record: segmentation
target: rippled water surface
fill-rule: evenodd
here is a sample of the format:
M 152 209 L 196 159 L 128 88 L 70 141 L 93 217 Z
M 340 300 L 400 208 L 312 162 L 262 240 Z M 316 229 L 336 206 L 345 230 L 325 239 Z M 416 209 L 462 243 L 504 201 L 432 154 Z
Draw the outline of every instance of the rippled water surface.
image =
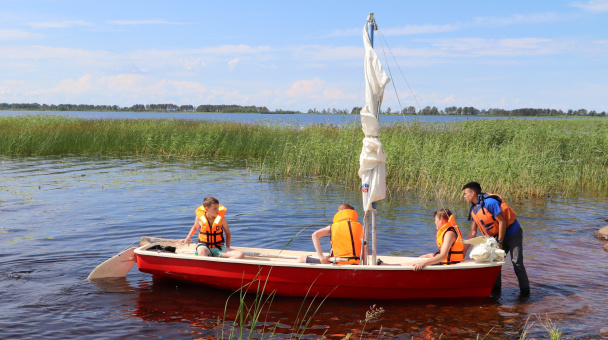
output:
M 290 180 L 268 181 L 239 161 L 203 160 L 196 162 L 176 162 L 154 159 L 87 157 L 41 158 L 0 158 L 0 338 L 191 338 L 214 337 L 230 292 L 199 287 L 174 281 L 156 280 L 134 268 L 125 278 L 93 283 L 85 280 L 92 269 L 145 235 L 172 238 L 185 238 L 194 220 L 194 210 L 206 195 L 214 195 L 226 206 L 234 245 L 272 248 L 283 247 L 301 228 L 308 227 L 287 248 L 297 250 L 313 250 L 310 235 L 316 228 L 328 225 L 339 202 L 353 202 L 360 212 L 361 200 L 358 192 L 341 184 L 331 185 Z M 593 237 L 593 232 L 607 223 L 602 218 L 608 217 L 606 197 L 550 198 L 544 201 L 512 202 L 524 229 L 526 265 L 532 286 L 531 298 L 521 299 L 510 263 L 503 267 L 503 293 L 499 299 L 400 301 L 329 300 L 322 304 L 305 334 L 305 338 L 336 338 L 364 330 L 368 338 L 474 339 L 479 335 L 488 339 L 517 339 L 528 320 L 528 338 L 548 338 L 544 325 L 549 319 L 569 338 L 608 338 L 608 254 L 603 251 L 603 243 Z M 379 253 L 409 255 L 427 253 L 435 249 L 432 213 L 440 204 L 401 195 L 379 203 Z M 265 318 L 273 325 L 278 323 L 276 338 L 289 338 L 303 299 L 276 297 Z M 463 229 L 468 232 L 465 203 L 451 205 Z M 366 312 L 374 304 L 386 311 L 365 324 Z M 233 318 L 236 312 L 235 301 L 230 299 L 226 320 Z

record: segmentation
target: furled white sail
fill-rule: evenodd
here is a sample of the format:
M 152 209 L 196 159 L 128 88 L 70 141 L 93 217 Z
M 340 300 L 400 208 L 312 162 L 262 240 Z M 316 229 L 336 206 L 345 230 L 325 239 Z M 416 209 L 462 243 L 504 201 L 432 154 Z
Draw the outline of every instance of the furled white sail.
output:
M 385 198 L 386 191 L 385 174 L 385 169 L 386 155 L 379 140 L 380 128 L 378 117 L 383 97 L 385 86 L 389 83 L 390 79 L 386 74 L 372 46 L 368 33 L 368 25 L 364 25 L 363 36 L 365 51 L 364 67 L 366 86 L 366 103 L 360 112 L 362 127 L 365 136 L 363 143 L 362 151 L 360 155 L 360 166 L 358 174 L 362 181 L 363 208 L 366 212 L 370 210 L 372 202 Z

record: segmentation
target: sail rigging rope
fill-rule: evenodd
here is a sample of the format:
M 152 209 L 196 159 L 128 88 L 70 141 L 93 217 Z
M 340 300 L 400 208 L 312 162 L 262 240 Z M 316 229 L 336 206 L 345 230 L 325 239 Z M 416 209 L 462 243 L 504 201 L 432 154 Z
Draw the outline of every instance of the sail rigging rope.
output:
M 418 147 L 415 141 L 409 124 L 406 119 L 398 92 L 396 88 L 395 83 L 389 63 L 386 55 L 386 51 L 384 47 L 385 44 L 391 55 L 410 91 L 417 104 L 420 112 L 421 110 L 420 105 L 413 91 L 393 53 L 379 28 L 378 30 L 383 53 L 390 77 L 393 79 L 392 84 L 398 101 L 401 114 L 404 119 L 405 125 L 419 160 L 422 166 L 423 171 L 427 177 L 428 183 L 430 183 L 439 203 L 442 208 L 445 208 L 444 201 L 439 192 L 437 183 L 439 180 L 433 185 L 429 171 L 425 164 Z

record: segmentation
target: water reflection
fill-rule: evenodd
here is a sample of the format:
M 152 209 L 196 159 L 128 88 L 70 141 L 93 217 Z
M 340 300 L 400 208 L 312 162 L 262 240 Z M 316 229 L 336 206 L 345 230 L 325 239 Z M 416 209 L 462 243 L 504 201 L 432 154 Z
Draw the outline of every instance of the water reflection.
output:
M 274 330 L 278 338 L 289 338 L 295 334 L 294 324 L 303 317 L 309 307 L 313 310 L 320 307 L 305 331 L 305 338 L 316 338 L 324 335 L 328 337 L 365 332 L 368 337 L 392 339 L 409 335 L 418 337 L 429 335 L 429 339 L 440 335 L 457 337 L 474 336 L 481 331 L 499 327 L 509 329 L 519 326 L 515 313 L 501 312 L 496 308 L 497 303 L 487 299 L 459 300 L 443 301 L 439 300 L 411 301 L 406 302 L 384 301 L 378 305 L 386 311 L 365 324 L 366 313 L 373 302 L 366 301 L 329 300 L 275 297 L 260 316 L 260 329 L 268 332 L 276 323 L 280 324 Z M 142 283 L 137 287 L 138 295 L 135 308 L 131 315 L 147 321 L 166 323 L 183 323 L 189 325 L 193 334 L 208 337 L 217 336 L 222 326 L 227 332 L 236 319 L 240 296 L 223 290 L 209 289 L 169 280 L 156 279 L 151 283 Z M 244 300 L 249 307 L 254 303 L 255 296 L 250 294 Z M 456 320 L 453 315 L 460 315 Z

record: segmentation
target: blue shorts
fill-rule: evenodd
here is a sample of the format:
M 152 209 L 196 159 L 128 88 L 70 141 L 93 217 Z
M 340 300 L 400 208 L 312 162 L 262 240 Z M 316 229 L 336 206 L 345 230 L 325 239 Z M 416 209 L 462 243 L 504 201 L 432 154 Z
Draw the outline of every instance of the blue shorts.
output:
M 208 249 L 211 257 L 221 257 L 221 255 L 228 247 L 221 245 L 220 246 L 211 248 L 207 246 L 203 243 L 198 243 L 196 247 L 195 254 L 196 255 L 198 255 L 198 248 L 200 247 L 204 247 Z

